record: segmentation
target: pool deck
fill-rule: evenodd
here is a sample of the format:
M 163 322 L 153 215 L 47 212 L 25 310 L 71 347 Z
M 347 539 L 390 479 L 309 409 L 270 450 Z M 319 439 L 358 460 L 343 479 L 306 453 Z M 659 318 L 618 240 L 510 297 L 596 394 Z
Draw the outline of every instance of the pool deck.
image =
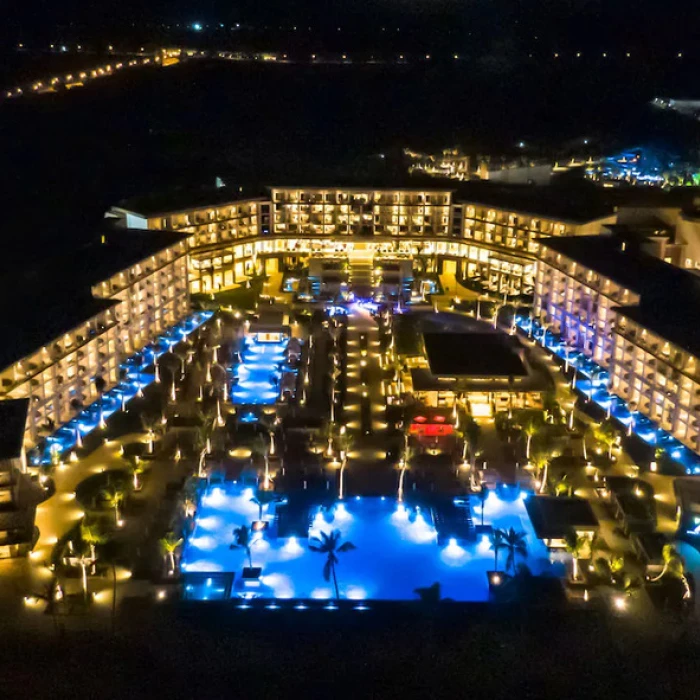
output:
M 391 497 L 361 497 L 339 502 L 323 511 L 317 505 L 309 508 L 307 536 L 276 537 L 276 511 L 272 505 L 262 518 L 270 523 L 265 537 L 260 536 L 252 547 L 253 565 L 262 567 L 261 585 L 255 589 L 254 597 L 284 599 L 329 599 L 335 596 L 332 583 L 324 580 L 322 573 L 325 556 L 308 550 L 308 538 L 339 529 L 342 542 L 350 541 L 357 549 L 338 554 L 337 574 L 341 598 L 353 600 L 416 600 L 415 589 L 440 582 L 443 597 L 458 601 L 485 601 L 489 598 L 486 571 L 493 569 L 494 557 L 488 536 L 483 535 L 471 542 L 450 538 L 446 545 L 438 545 L 436 528 L 429 510 L 407 504 L 399 504 Z M 182 562 L 184 574 L 234 573 L 233 598 L 242 594 L 236 583 L 247 559 L 244 551 L 231 547 L 233 528 L 249 524 L 259 516 L 257 506 L 250 502 L 254 491 L 233 484 L 211 488 L 201 498 L 196 527 L 184 550 Z M 499 499 L 495 493 L 486 501 L 484 522 L 500 528 L 512 527 L 527 532 L 529 551 L 527 565 L 537 574 L 560 574 L 560 565 L 551 563 L 547 550 L 536 538 L 521 498 L 508 501 Z M 475 505 L 474 519 L 480 523 L 480 505 Z M 500 569 L 506 554 L 500 553 Z

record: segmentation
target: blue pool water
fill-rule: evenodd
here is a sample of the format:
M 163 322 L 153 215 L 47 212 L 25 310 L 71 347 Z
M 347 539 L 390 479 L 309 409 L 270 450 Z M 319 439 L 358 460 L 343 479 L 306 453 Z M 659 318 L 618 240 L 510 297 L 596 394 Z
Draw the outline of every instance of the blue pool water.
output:
M 361 497 L 336 503 L 328 513 L 313 508 L 308 535 L 312 537 L 322 531 L 341 530 L 343 541 L 351 541 L 358 549 L 340 554 L 337 572 L 341 598 L 355 600 L 416 600 L 415 589 L 440 582 L 443 597 L 459 601 L 485 601 L 489 595 L 485 571 L 493 568 L 494 558 L 488 537 L 464 545 L 451 540 L 446 546 L 437 545 L 437 533 L 428 512 L 412 511 L 388 497 Z M 188 597 L 205 599 L 222 588 L 218 582 L 225 571 L 239 574 L 248 561 L 243 551 L 230 548 L 234 528 L 258 519 L 258 509 L 250 500 L 254 492 L 233 483 L 209 488 L 201 499 L 194 532 L 185 545 L 181 565 L 187 578 L 196 576 L 204 583 L 200 586 L 191 585 Z M 326 556 L 309 550 L 307 537 L 275 538 L 273 526 L 270 535 L 260 535 L 252 548 L 253 565 L 263 567 L 260 583 L 252 592 L 252 596 L 270 599 L 328 599 L 334 597 L 332 582 L 326 582 L 321 574 Z M 512 527 L 527 532 L 529 551 L 527 563 L 534 573 L 557 572 L 557 565 L 552 565 L 546 548 L 536 539 L 522 499 L 502 501 L 493 493 L 488 498 L 485 509 L 485 523 L 500 527 Z M 232 598 L 246 595 L 234 579 Z M 262 517 L 274 522 L 275 508 L 273 504 Z M 480 508 L 477 504 L 473 517 L 480 520 Z
M 152 343 L 130 357 L 119 367 L 127 372 L 125 379 L 83 410 L 76 416 L 49 436 L 33 450 L 30 459 L 32 465 L 51 464 L 53 452 L 62 454 L 80 445 L 83 438 L 97 428 L 112 415 L 120 410 L 155 379 L 154 374 L 146 371 L 163 354 L 212 317 L 213 311 L 199 311 L 168 329 Z
M 575 388 L 606 411 L 609 415 L 625 427 L 629 433 L 633 433 L 649 445 L 665 449 L 670 458 L 683 465 L 687 474 L 700 474 L 700 457 L 687 447 L 671 434 L 659 427 L 657 423 L 638 411 L 630 409 L 627 403 L 620 397 L 607 391 L 608 371 L 580 352 L 568 350 L 569 365 L 577 370 Z M 567 350 L 559 335 L 542 327 L 536 320 L 531 320 L 526 317 L 516 316 L 516 324 L 524 332 L 531 332 L 533 337 L 542 343 L 542 334 L 546 333 L 544 347 L 563 360 L 567 357 Z
M 231 402 L 236 405 L 265 405 L 274 404 L 280 396 L 283 376 L 290 371 L 286 365 L 286 353 L 287 341 L 275 342 L 257 342 L 253 337 L 248 337 L 243 341 L 244 345 L 241 351 L 241 362 L 229 369 L 234 379 L 231 391 Z

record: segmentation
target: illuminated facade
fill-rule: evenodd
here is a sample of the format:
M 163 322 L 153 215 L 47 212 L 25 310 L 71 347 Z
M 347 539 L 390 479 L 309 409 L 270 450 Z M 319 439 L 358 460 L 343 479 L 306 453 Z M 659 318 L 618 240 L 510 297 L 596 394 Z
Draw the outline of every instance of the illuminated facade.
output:
M 579 351 L 609 371 L 609 390 L 625 401 L 630 410 L 646 416 L 690 449 L 700 453 L 700 344 L 696 336 L 696 309 L 700 309 L 700 278 L 693 274 L 649 253 L 647 241 L 629 241 L 614 235 L 542 241 L 535 288 L 534 313 L 547 329 L 561 335 L 571 350 Z
M 460 263 L 462 276 L 482 281 L 488 290 L 500 294 L 532 293 L 534 284 L 535 258 L 539 249 L 538 240 L 543 237 L 577 236 L 600 233 L 606 224 L 614 223 L 615 215 L 576 219 L 538 215 L 506 208 L 466 203 L 453 206 L 451 235 L 470 242 L 468 254 Z
M 269 187 L 263 195 L 234 197 L 218 202 L 225 193 L 213 190 L 207 203 L 198 202 L 185 209 L 175 202 L 133 201 L 111 209 L 108 215 L 118 218 L 128 228 L 172 230 L 191 234 L 188 243 L 190 255 L 189 280 L 191 293 L 218 291 L 248 278 L 255 270 L 274 274 L 282 265 L 297 265 L 315 256 L 366 257 L 371 263 L 374 258 L 411 258 L 429 272 L 441 271 L 480 280 L 488 292 L 516 294 L 532 292 L 538 237 L 598 234 L 606 224 L 615 222 L 615 214 L 567 217 L 522 212 L 512 208 L 456 201 L 450 189 Z
M 582 351 L 604 367 L 609 365 L 612 352 L 612 332 L 615 318 L 614 307 L 639 303 L 639 292 L 609 276 L 587 267 L 557 250 L 556 243 L 551 244 L 541 243 L 540 262 L 537 269 L 533 307 L 535 316 L 542 319 L 551 330 L 561 335 L 571 347 Z
M 162 331 L 186 316 L 189 310 L 189 298 L 186 280 L 187 273 L 186 242 L 182 236 L 167 235 L 141 236 L 119 231 L 102 238 L 102 242 L 87 253 L 86 267 L 93 267 L 76 280 L 78 289 L 63 301 L 56 301 L 56 311 L 47 309 L 47 318 L 38 318 L 36 329 L 31 327 L 31 319 L 20 321 L 27 336 L 44 340 L 38 345 L 19 346 L 14 354 L 3 357 L 4 366 L 0 372 L 0 399 L 30 399 L 24 444 L 27 449 L 73 417 L 119 381 L 120 364 L 136 351 L 153 341 Z M 89 283 L 86 288 L 79 287 L 83 280 Z
M 647 326 L 637 308 L 618 309 L 613 339 L 613 356 L 610 385 L 613 392 L 627 401 L 629 405 L 659 424 L 661 428 L 695 451 L 700 453 L 700 354 L 670 340 Z

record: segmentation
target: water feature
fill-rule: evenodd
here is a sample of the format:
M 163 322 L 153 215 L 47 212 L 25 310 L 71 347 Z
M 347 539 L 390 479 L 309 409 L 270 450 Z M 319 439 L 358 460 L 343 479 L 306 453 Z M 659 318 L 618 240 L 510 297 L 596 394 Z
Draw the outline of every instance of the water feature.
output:
M 241 362 L 229 368 L 232 379 L 231 400 L 234 405 L 267 405 L 276 403 L 282 392 L 288 388 L 292 394 L 296 383 L 296 370 L 291 369 L 286 362 L 286 352 L 288 341 L 268 342 L 257 341 L 254 337 L 249 336 L 244 339 L 241 354 Z
M 440 582 L 443 597 L 459 601 L 485 601 L 488 596 L 486 571 L 493 568 L 494 557 L 488 536 L 478 536 L 476 541 L 449 539 L 446 544 L 438 544 L 437 532 L 430 511 L 389 497 L 352 497 L 324 508 L 312 505 L 309 511 L 308 531 L 295 536 L 277 537 L 276 505 L 268 506 L 262 517 L 269 525 L 255 536 L 251 551 L 253 565 L 262 568 L 262 574 L 252 596 L 269 599 L 330 599 L 334 597 L 333 583 L 324 580 L 323 571 L 326 556 L 309 550 L 309 539 L 337 529 L 341 532 L 340 543 L 351 541 L 357 549 L 338 554 L 337 574 L 341 598 L 353 600 L 416 600 L 415 589 Z M 258 506 L 251 502 L 254 491 L 233 482 L 209 488 L 201 497 L 194 532 L 185 545 L 182 560 L 183 573 L 205 581 L 203 585 L 189 591 L 189 597 L 209 597 L 212 592 L 206 590 L 206 580 L 231 572 L 235 574 L 231 597 L 246 595 L 238 585 L 242 568 L 248 565 L 246 552 L 231 547 L 234 528 L 248 524 L 258 519 Z M 529 553 L 527 563 L 534 573 L 555 573 L 546 549 L 535 536 L 522 497 L 500 499 L 494 491 L 486 500 L 484 515 L 485 523 L 502 528 L 514 527 L 527 533 Z M 480 518 L 480 505 L 473 505 L 476 514 Z

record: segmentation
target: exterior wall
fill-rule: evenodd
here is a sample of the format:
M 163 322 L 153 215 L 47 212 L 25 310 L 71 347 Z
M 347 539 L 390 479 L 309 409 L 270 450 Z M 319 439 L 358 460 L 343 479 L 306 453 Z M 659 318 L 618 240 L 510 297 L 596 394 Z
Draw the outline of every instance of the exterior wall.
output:
M 106 391 L 119 382 L 119 366 L 130 355 L 153 340 L 158 334 L 187 315 L 189 308 L 186 245 L 180 242 L 92 287 L 93 296 L 114 300 L 116 305 L 97 314 L 23 359 L 0 371 L 0 399 L 31 398 L 24 446 L 28 449 L 100 397 L 94 382 L 97 376 L 104 378 Z
M 534 298 L 534 314 L 556 332 L 561 334 L 571 346 L 580 350 L 603 366 L 608 368 L 612 352 L 612 333 L 615 317 L 612 307 L 637 304 L 640 298 L 636 293 L 548 248 L 542 245 L 537 271 Z
M 640 300 L 638 294 L 542 245 L 535 289 L 534 312 L 553 330 L 565 337 L 571 347 L 575 347 L 609 370 L 611 391 L 626 401 L 631 408 L 649 417 L 691 449 L 700 453 L 700 360 L 687 351 L 672 344 L 642 326 L 615 312 L 614 307 L 636 305 Z
M 190 232 L 194 235 L 190 240 L 191 247 L 200 247 L 222 243 L 239 238 L 246 238 L 269 232 L 269 203 L 257 199 L 230 203 L 216 206 L 202 207 L 150 217 L 148 221 L 148 229 Z
M 186 245 L 183 241 L 157 253 L 93 287 L 93 296 L 120 301 L 116 309 L 116 317 L 120 327 L 116 343 L 116 350 L 123 360 L 149 343 L 166 328 L 173 325 L 187 315 L 189 307 L 187 276 L 187 266 Z
M 678 238 L 682 240 L 686 243 L 686 249 L 684 255 L 684 260 L 682 266 L 688 268 L 700 269 L 700 215 L 682 214 L 678 217 L 677 230 Z
M 109 387 L 117 382 L 119 361 L 117 351 L 118 330 L 117 325 L 117 308 L 111 308 L 92 317 L 71 331 L 0 372 L 1 389 L 0 396 L 4 399 L 31 398 L 24 445 L 29 447 L 70 419 L 79 411 L 81 405 L 88 405 L 99 397 L 94 381 L 96 376 L 102 376 Z
M 601 233 L 605 225 L 614 222 L 617 217 L 613 216 L 584 223 L 572 223 L 525 213 L 474 204 L 465 203 L 453 205 L 451 230 L 453 235 L 474 242 L 474 249 L 469 256 L 470 263 L 461 271 L 464 276 L 480 279 L 490 291 L 497 293 L 531 293 L 534 284 L 535 260 L 539 246 L 535 239 L 550 236 L 592 235 Z
M 688 352 L 674 345 L 627 318 L 618 316 L 613 339 L 613 360 L 610 370 L 612 391 L 632 404 L 636 409 L 658 423 L 663 428 L 693 450 L 700 451 L 700 361 Z
M 273 188 L 271 192 L 273 211 L 273 232 L 279 234 L 336 234 L 408 236 L 447 236 L 449 228 L 451 191 L 364 190 Z
M 19 478 L 19 474 L 26 471 L 26 464 L 23 452 L 22 457 L 0 460 L 0 510 L 16 504 L 18 500 Z
M 185 231 L 193 234 L 188 243 L 190 254 L 189 280 L 191 293 L 208 292 L 229 287 L 246 279 L 259 268 L 258 256 L 273 256 L 296 260 L 315 254 L 346 254 L 355 236 L 376 242 L 377 255 L 433 256 L 431 269 L 438 270 L 437 257 L 456 258 L 460 275 L 481 279 L 489 291 L 500 294 L 532 293 L 537 249 L 536 238 L 548 235 L 579 235 L 600 233 L 606 223 L 615 223 L 615 215 L 585 223 L 572 223 L 483 205 L 453 203 L 450 190 L 409 190 L 277 187 L 270 190 L 271 200 L 255 199 L 154 215 L 148 218 L 148 229 Z M 471 245 L 449 249 L 440 239 L 463 239 Z M 111 213 L 124 219 L 130 213 L 116 207 Z

